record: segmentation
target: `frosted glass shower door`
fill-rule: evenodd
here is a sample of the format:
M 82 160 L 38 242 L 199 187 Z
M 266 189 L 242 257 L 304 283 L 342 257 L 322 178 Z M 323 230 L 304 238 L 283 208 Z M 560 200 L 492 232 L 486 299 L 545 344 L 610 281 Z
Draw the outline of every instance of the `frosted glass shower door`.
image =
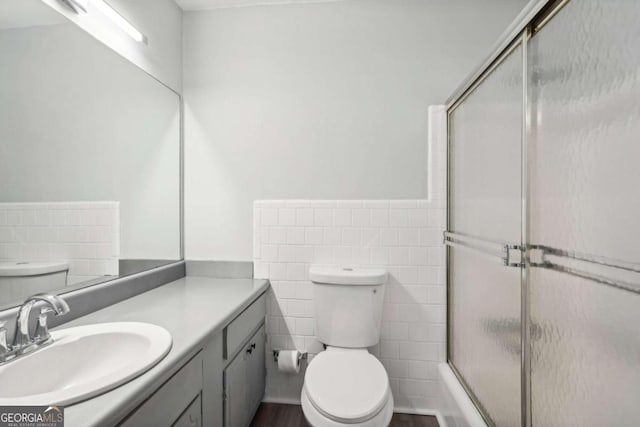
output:
M 505 266 L 501 259 L 501 242 L 521 244 L 521 166 L 522 84 L 522 47 L 515 47 L 484 79 L 474 90 L 449 112 L 449 231 L 455 244 L 449 243 L 448 251 L 449 315 L 449 361 L 490 423 L 501 426 L 519 426 L 521 418 L 520 378 L 521 332 L 520 294 L 521 268 Z
M 637 292 L 640 275 L 631 270 L 640 268 L 640 81 L 640 2 L 628 0 L 571 0 L 533 36 L 529 44 L 530 84 L 533 134 L 529 141 L 530 195 L 530 239 L 535 249 L 531 250 L 532 262 L 545 262 L 530 270 L 532 422 L 534 426 L 640 426 L 640 297 Z

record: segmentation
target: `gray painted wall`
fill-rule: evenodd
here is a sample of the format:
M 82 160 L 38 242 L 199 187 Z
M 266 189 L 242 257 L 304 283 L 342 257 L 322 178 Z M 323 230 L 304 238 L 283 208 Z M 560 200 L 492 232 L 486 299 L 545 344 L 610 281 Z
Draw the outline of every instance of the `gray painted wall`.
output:
M 440 104 L 489 52 L 490 47 L 524 5 L 526 1 L 502 0 L 352 0 L 339 2 L 243 7 L 184 13 L 183 33 L 186 159 L 186 256 L 190 259 L 247 260 L 252 258 L 252 201 L 258 199 L 303 198 L 353 199 L 418 199 L 427 198 L 427 105 Z

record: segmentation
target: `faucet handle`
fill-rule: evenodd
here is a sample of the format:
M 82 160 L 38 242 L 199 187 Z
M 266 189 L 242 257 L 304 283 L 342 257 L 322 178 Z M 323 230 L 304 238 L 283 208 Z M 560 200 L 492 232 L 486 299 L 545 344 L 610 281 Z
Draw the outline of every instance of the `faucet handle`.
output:
M 7 336 L 6 321 L 0 321 L 0 364 L 6 361 L 11 349 L 10 348 L 7 342 Z
M 38 343 L 42 343 L 48 341 L 51 337 L 48 329 L 47 320 L 47 314 L 55 311 L 48 307 L 42 307 L 39 314 L 38 321 L 35 332 L 34 337 L 35 337 L 34 341 Z

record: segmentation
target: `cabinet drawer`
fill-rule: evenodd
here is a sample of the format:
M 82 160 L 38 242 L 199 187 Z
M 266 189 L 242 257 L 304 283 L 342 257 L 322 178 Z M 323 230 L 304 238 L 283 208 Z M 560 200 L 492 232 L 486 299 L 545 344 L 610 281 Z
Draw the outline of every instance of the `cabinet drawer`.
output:
M 173 425 L 172 427 L 202 427 L 202 411 L 201 396 L 199 395 L 191 404 L 187 409 L 178 419 Z
M 239 348 L 264 320 L 266 313 L 266 294 L 263 294 L 239 315 L 224 329 L 223 334 L 224 339 L 223 348 L 223 357 L 226 359 L 232 358 Z
M 152 427 L 171 426 L 202 391 L 203 374 L 202 367 L 202 354 L 198 353 L 163 385 L 120 425 L 126 427 Z

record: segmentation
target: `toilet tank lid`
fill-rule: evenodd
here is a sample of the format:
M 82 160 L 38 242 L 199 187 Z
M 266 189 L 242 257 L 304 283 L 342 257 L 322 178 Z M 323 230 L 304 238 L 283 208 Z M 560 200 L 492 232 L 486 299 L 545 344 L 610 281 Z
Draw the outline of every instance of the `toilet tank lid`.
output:
M 67 263 L 61 262 L 2 262 L 0 265 L 0 277 L 17 277 L 41 275 L 68 271 L 69 267 Z
M 315 283 L 328 284 L 353 285 L 380 285 L 385 283 L 387 279 L 387 271 L 384 269 L 375 269 L 335 267 L 311 267 L 309 271 L 310 280 Z

